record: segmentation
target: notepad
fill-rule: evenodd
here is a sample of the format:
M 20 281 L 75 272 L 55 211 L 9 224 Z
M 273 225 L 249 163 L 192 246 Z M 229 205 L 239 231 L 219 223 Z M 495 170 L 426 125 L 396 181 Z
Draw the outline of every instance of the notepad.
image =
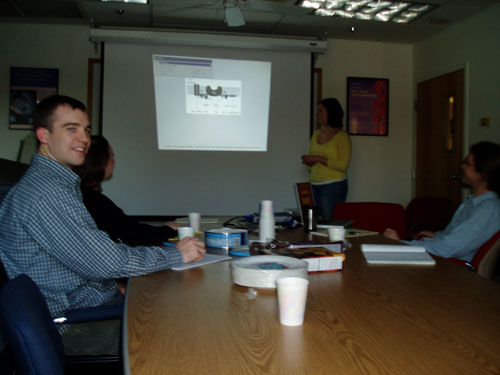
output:
M 400 264 L 423 265 L 435 265 L 435 260 L 426 252 L 424 247 L 414 246 L 390 245 L 361 244 L 361 248 L 364 256 L 368 264 Z
M 230 256 L 222 255 L 209 254 L 207 253 L 201 261 L 193 262 L 185 264 L 182 265 L 177 267 L 173 267 L 172 270 L 177 270 L 175 271 L 183 270 L 191 268 L 198 267 L 208 264 L 214 263 L 227 260 L 230 260 L 231 258 Z

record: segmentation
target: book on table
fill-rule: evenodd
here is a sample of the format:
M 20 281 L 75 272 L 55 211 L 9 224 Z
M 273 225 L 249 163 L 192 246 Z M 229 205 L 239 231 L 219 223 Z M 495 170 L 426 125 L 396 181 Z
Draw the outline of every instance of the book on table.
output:
M 345 259 L 345 255 L 343 252 L 343 241 L 325 244 L 291 244 L 287 247 L 281 248 L 266 249 L 262 251 L 263 254 L 287 256 L 300 259 L 306 261 L 308 264 L 308 273 L 321 272 L 331 272 L 343 270 L 343 263 Z
M 399 264 L 422 265 L 435 265 L 435 261 L 426 251 L 424 247 L 416 246 L 394 245 L 361 244 L 361 249 L 368 264 Z

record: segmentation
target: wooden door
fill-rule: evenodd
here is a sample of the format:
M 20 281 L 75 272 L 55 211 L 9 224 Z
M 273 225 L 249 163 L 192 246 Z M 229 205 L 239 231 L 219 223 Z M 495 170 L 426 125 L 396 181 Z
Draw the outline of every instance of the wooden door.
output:
M 463 124 L 464 90 L 464 71 L 460 70 L 419 83 L 417 87 L 417 138 L 416 197 L 444 197 L 451 200 L 453 209 L 457 208 L 462 200 L 460 176 L 461 172 L 460 165 L 463 158 Z

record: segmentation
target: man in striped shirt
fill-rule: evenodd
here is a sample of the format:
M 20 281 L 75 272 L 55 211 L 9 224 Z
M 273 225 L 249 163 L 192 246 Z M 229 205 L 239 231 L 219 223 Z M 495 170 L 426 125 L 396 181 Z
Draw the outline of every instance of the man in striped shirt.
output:
M 133 247 L 113 242 L 105 232 L 99 230 L 82 202 L 79 177 L 71 169 L 82 164 L 89 147 L 91 129 L 85 107 L 82 103 L 72 98 L 63 96 L 54 96 L 45 99 L 37 106 L 34 116 L 35 131 L 39 144 L 38 153 L 34 155 L 31 165 L 21 180 L 11 189 L 0 207 L 0 257 L 11 279 L 21 274 L 27 274 L 36 282 L 46 299 L 52 316 L 58 316 L 68 309 L 97 306 L 122 301 L 115 279 L 150 273 L 202 259 L 206 249 L 203 242 L 195 238 L 184 239 L 175 246 L 157 247 Z

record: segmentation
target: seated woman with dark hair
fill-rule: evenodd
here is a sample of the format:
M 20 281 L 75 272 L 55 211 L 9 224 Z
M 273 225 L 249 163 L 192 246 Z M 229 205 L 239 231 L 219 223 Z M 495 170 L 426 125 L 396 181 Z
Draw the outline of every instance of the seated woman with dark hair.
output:
M 98 228 L 108 233 L 115 242 L 122 242 L 132 246 L 142 245 L 147 246 L 160 244 L 177 235 L 178 224 L 169 221 L 166 226 L 154 226 L 141 223 L 133 217 L 128 216 L 106 196 L 102 192 L 101 185 L 103 181 L 111 178 L 113 173 L 115 163 L 113 150 L 106 139 L 101 136 L 92 136 L 89 150 L 83 165 L 72 169 L 80 176 L 83 199 L 84 204 L 96 223 Z

